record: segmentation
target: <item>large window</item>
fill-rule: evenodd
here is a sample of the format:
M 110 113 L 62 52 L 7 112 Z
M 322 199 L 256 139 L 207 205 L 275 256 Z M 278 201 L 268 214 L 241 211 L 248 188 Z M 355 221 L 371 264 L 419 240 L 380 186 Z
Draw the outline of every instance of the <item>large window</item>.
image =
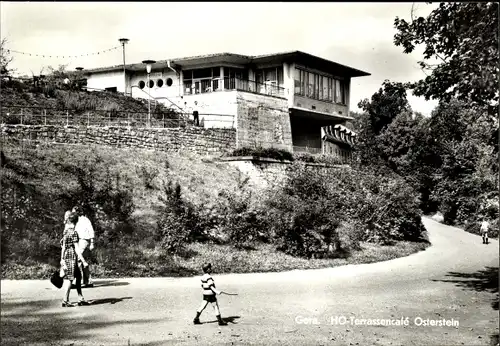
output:
M 220 77 L 220 67 L 214 67 L 212 68 L 207 68 L 191 70 L 183 71 L 183 76 L 185 92 L 187 94 L 194 94 L 208 92 L 215 90 L 219 87 L 217 78 L 218 80 Z
M 346 94 L 345 81 L 311 72 L 307 72 L 301 69 L 296 69 L 294 79 L 294 91 L 296 95 L 306 96 L 306 97 L 319 100 L 344 104 L 346 103 Z
M 282 65 L 278 67 L 275 67 L 256 70 L 256 82 L 260 84 L 270 84 L 282 87 L 284 83 L 283 69 Z

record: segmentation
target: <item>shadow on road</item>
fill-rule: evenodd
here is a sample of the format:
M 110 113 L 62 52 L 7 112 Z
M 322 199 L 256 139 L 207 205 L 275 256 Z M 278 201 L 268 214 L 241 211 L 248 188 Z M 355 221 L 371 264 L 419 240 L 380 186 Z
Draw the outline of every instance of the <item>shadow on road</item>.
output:
M 129 285 L 129 283 L 127 282 L 122 281 L 118 280 L 95 280 L 93 281 L 94 287 L 117 286 L 122 286 Z
M 473 273 L 451 272 L 447 273 L 447 277 L 451 277 L 454 279 L 433 280 L 431 281 L 449 282 L 465 289 L 469 289 L 481 292 L 488 292 L 496 295 L 491 304 L 491 307 L 495 310 L 499 311 L 499 267 L 485 267 L 484 269 Z M 499 341 L 499 333 L 490 336 L 490 345 L 497 346 Z
M 223 320 L 228 323 L 236 324 L 238 323 L 234 321 L 240 318 L 240 316 L 230 316 L 228 317 L 222 317 Z M 219 321 L 215 320 L 210 321 L 202 322 L 202 324 L 216 323 Z
M 118 302 L 120 302 L 127 299 L 132 299 L 132 297 L 125 297 L 121 298 L 106 298 L 102 299 L 90 300 L 91 305 L 110 304 L 114 304 Z
M 61 345 L 70 342 L 83 342 L 92 338 L 92 332 L 103 328 L 107 328 L 114 325 L 132 325 L 136 323 L 142 324 L 147 323 L 153 323 L 157 321 L 155 319 L 143 320 L 126 319 L 112 322 L 96 320 L 96 318 L 83 318 L 75 316 L 75 311 L 82 309 L 88 309 L 79 307 L 71 308 L 62 308 L 60 300 L 47 300 L 19 302 L 6 298 L 2 297 L 1 304 L 1 345 L 40 344 Z
M 494 310 L 499 310 L 499 299 L 498 295 L 499 289 L 499 267 L 485 267 L 485 269 L 472 273 L 450 272 L 446 276 L 456 278 L 454 279 L 432 280 L 435 281 L 448 282 L 453 283 L 460 287 L 482 292 L 485 291 L 493 294 L 497 294 L 491 305 Z

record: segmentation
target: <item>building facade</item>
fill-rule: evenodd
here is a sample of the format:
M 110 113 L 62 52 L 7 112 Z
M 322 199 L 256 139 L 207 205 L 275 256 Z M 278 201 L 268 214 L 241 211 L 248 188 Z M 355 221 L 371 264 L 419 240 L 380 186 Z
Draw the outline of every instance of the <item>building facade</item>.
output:
M 248 146 L 280 147 L 293 151 L 307 151 L 313 153 L 331 153 L 331 143 L 340 144 L 339 149 L 349 151 L 353 141 L 343 141 L 330 133 L 337 133 L 329 129 L 353 119 L 349 116 L 351 78 L 371 75 L 365 72 L 299 51 L 257 56 L 248 56 L 225 53 L 165 60 L 154 63 L 148 80 L 145 65 L 141 63 L 86 70 L 87 88 L 122 92 L 138 98 L 150 98 L 189 114 L 194 110 L 199 111 L 202 127 L 237 127 L 237 147 Z M 349 139 L 355 139 L 355 134 L 349 133 Z

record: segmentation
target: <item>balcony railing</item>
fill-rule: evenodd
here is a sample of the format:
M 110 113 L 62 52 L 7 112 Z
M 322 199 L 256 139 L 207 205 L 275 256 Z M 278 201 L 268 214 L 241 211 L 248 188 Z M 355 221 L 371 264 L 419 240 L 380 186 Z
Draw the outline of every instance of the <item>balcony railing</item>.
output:
M 228 90 L 236 90 L 252 92 L 266 95 L 282 97 L 286 97 L 286 89 L 277 85 L 277 82 L 273 82 L 259 83 L 255 81 L 236 78 L 207 78 L 193 81 L 189 80 L 184 82 L 184 94 L 187 95 L 198 94 Z

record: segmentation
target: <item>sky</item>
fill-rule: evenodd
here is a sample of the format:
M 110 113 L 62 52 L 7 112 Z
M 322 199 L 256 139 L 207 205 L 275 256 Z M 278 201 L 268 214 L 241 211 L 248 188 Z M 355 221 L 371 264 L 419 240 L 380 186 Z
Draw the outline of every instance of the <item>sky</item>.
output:
M 415 81 L 425 77 L 417 63 L 422 59 L 421 48 L 410 54 L 404 54 L 402 48 L 394 45 L 393 40 L 395 32 L 394 21 L 395 17 L 410 20 L 412 8 L 415 16 L 427 16 L 438 4 L 408 3 L 275 2 L 240 2 L 228 3 L 182 2 L 16 2 L 0 1 L 0 36 L 8 41 L 6 48 L 31 54 L 10 53 L 14 59 L 10 67 L 15 68 L 18 75 L 46 72 L 48 66 L 68 65 L 68 71 L 80 66 L 87 69 L 122 64 L 124 59 L 118 38 L 126 38 L 130 40 L 126 47 L 126 63 L 138 63 L 145 59 L 162 60 L 181 57 L 225 52 L 248 55 L 256 55 L 299 50 L 371 73 L 371 76 L 353 78 L 351 82 L 351 111 L 359 111 L 357 105 L 360 100 L 371 97 L 381 86 L 385 79 L 397 82 Z M 413 110 L 428 115 L 438 103 L 409 95 L 408 99 Z M 115 47 L 120 48 L 97 54 L 87 54 L 106 50 Z M 36 57 L 35 54 L 54 57 Z M 68 55 L 73 58 L 55 57 Z

